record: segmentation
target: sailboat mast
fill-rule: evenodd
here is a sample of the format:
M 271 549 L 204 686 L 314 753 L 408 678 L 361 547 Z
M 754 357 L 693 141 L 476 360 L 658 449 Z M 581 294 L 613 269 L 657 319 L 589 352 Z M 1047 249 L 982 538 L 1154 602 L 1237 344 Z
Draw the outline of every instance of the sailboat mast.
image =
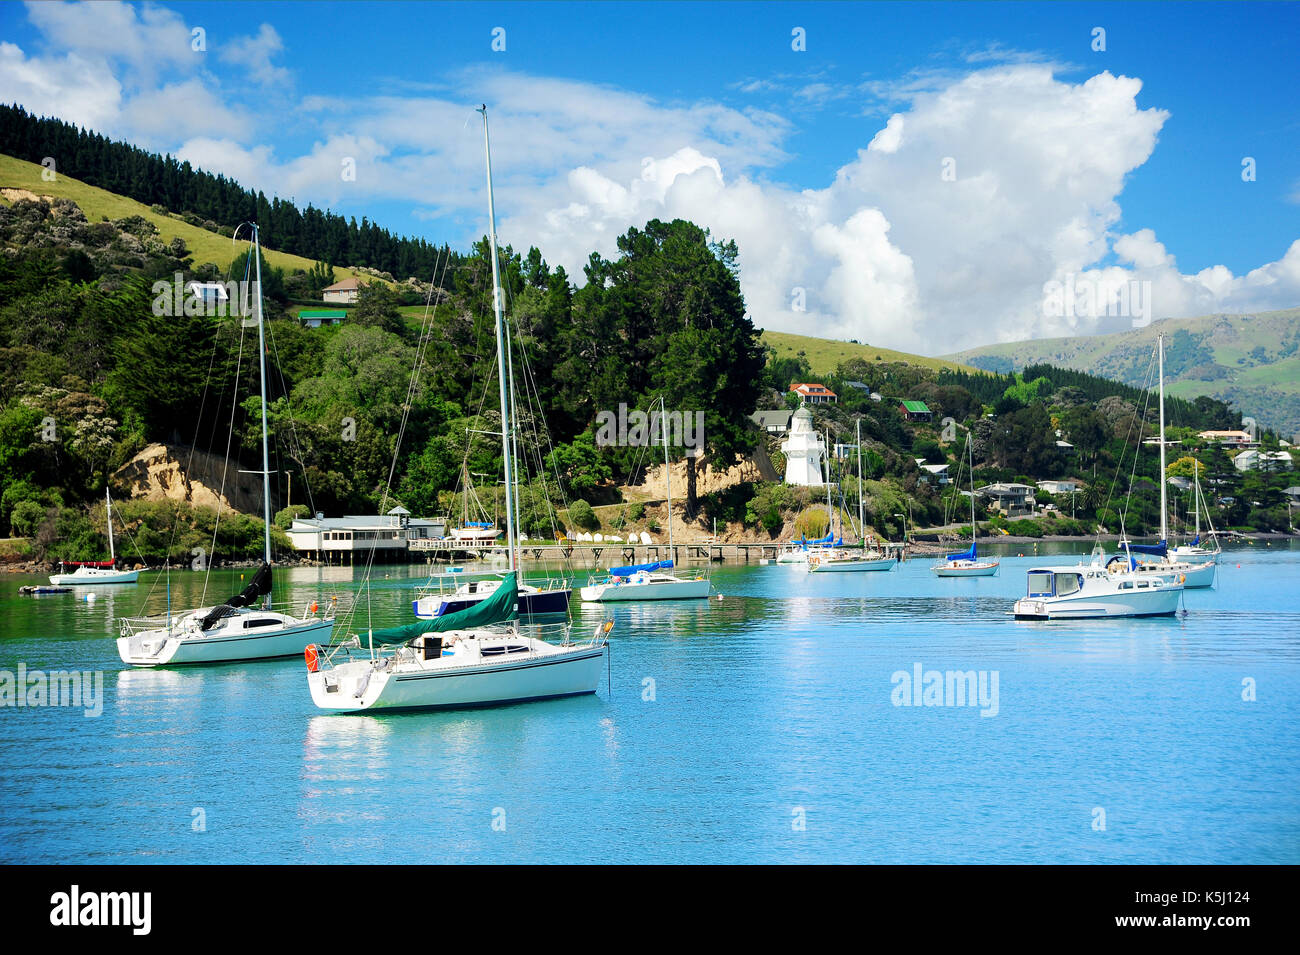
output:
M 1199 476 L 1199 461 L 1194 458 L 1194 486 L 1195 536 L 1199 545 L 1199 525 L 1200 507 L 1201 503 L 1200 499 Z
M 971 488 L 970 500 L 971 506 L 972 528 L 972 542 L 975 543 L 977 537 L 975 511 L 975 498 L 973 478 L 973 448 L 971 444 L 971 434 L 968 430 L 967 440 L 968 458 L 968 469 Z
M 507 337 L 506 348 L 507 370 L 510 384 L 509 395 L 512 410 L 517 402 L 517 394 L 514 381 L 512 351 L 508 334 L 509 326 L 507 321 Z M 516 487 L 514 496 L 515 520 L 515 526 L 522 536 L 522 522 L 520 514 L 520 496 Z M 520 460 L 518 450 L 518 427 L 511 430 L 511 439 L 512 455 L 516 464 Z
M 1167 522 L 1167 489 L 1166 466 L 1165 429 L 1164 396 L 1163 369 L 1163 334 L 1158 337 L 1159 399 L 1160 397 L 1159 423 L 1160 470 L 1159 474 L 1160 494 L 1161 542 L 1168 541 Z
M 675 551 L 673 543 L 672 524 L 671 489 L 671 479 L 669 459 L 669 452 L 666 421 L 666 408 L 662 394 L 660 399 L 661 407 L 661 414 L 660 425 L 664 448 L 668 530 L 670 554 L 670 559 L 675 560 Z
M 482 105 L 479 110 L 483 117 L 489 221 L 489 238 L 493 283 L 493 301 L 497 342 L 497 362 L 499 373 L 505 488 L 505 505 L 507 529 L 508 568 L 511 573 L 516 572 L 516 554 L 514 510 L 514 467 L 512 457 L 512 433 L 509 402 L 509 364 L 507 358 L 507 345 L 504 327 L 503 308 L 496 240 L 495 217 L 490 154 L 490 143 L 486 105 Z
M 271 564 L 271 536 L 270 529 L 271 519 L 269 477 L 270 473 L 269 462 L 267 414 L 267 403 L 264 316 L 260 261 L 260 235 L 258 225 L 252 224 L 253 231 L 257 295 L 260 379 L 261 387 L 261 407 L 264 515 L 264 559 L 267 564 Z M 267 602 L 269 606 L 271 595 L 267 594 Z
M 115 548 L 112 527 L 110 491 L 106 485 L 105 498 L 106 496 L 106 516 L 108 536 L 108 540 L 110 547 L 110 560 L 115 563 Z
M 858 493 L 859 527 L 858 531 L 861 543 L 865 544 L 864 504 L 862 490 L 862 477 L 860 428 L 861 418 L 855 419 L 855 439 L 857 463 Z

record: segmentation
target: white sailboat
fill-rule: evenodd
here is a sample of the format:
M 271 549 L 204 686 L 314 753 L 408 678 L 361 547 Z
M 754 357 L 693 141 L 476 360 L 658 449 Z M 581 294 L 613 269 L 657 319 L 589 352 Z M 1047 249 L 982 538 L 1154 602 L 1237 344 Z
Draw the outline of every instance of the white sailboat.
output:
M 701 574 L 692 578 L 681 577 L 670 572 L 674 566 L 673 559 L 611 568 L 603 579 L 591 581 L 579 591 L 583 602 L 635 602 L 653 600 L 693 599 L 708 598 L 711 582 Z M 669 554 L 675 555 L 672 532 L 671 482 L 668 441 L 667 414 L 661 397 L 661 424 L 663 439 L 668 520 Z
M 107 529 L 110 554 L 110 560 L 107 567 L 84 563 L 73 572 L 56 574 L 50 577 L 51 584 L 58 586 L 96 585 L 137 583 L 140 571 L 116 569 L 115 545 L 112 524 L 111 496 L 108 487 L 105 488 Z
M 812 573 L 878 572 L 892 570 L 898 561 L 892 556 L 888 556 L 873 547 L 867 548 L 864 541 L 860 549 L 846 548 L 836 545 L 821 551 L 810 553 L 807 559 L 807 571 Z M 857 451 L 859 506 L 859 534 L 864 530 L 864 507 L 862 495 L 860 420 L 855 425 L 855 437 L 857 441 Z M 827 458 L 828 510 L 830 507 L 830 462 Z
M 598 625 L 587 640 L 574 642 L 569 622 L 538 626 L 525 633 L 518 623 L 517 532 L 514 509 L 514 471 L 507 349 L 497 251 L 486 106 L 479 110 L 483 114 L 488 189 L 490 250 L 492 259 L 505 481 L 507 537 L 510 571 L 486 599 L 460 611 L 400 627 L 367 631 L 364 650 L 360 633 L 328 648 L 312 646 L 305 651 L 308 685 L 315 705 L 332 712 L 477 707 L 596 693 L 603 667 L 612 620 Z
M 308 603 L 301 617 L 271 609 L 272 578 L 270 476 L 266 410 L 266 351 L 260 268 L 261 259 L 258 227 L 253 224 L 252 255 L 256 265 L 258 328 L 262 407 L 262 465 L 265 539 L 263 561 L 248 587 L 222 604 L 152 618 L 122 618 L 117 646 L 122 661 L 138 667 L 172 666 L 250 661 L 299 655 L 314 643 L 329 640 L 333 627 L 333 601 L 322 616 L 316 603 Z
M 1199 481 L 1199 461 L 1194 459 L 1194 519 L 1195 525 L 1194 538 L 1191 543 L 1178 545 L 1170 549 L 1170 556 L 1176 560 L 1193 564 L 1216 563 L 1221 550 L 1209 513 L 1202 496 Z M 1200 520 L 1202 508 L 1205 508 L 1207 521 L 1210 525 L 1210 536 L 1213 543 L 1213 547 L 1204 547 L 1201 543 L 1201 535 Z
M 1160 512 L 1161 526 L 1159 543 L 1152 545 L 1140 545 L 1124 542 L 1121 546 L 1123 553 L 1113 561 L 1117 569 L 1139 575 L 1177 575 L 1186 588 L 1207 588 L 1213 585 L 1218 561 L 1214 556 L 1193 562 L 1171 555 L 1168 546 L 1168 517 L 1166 459 L 1163 370 L 1163 334 L 1158 337 L 1159 387 L 1159 454 Z
M 994 560 L 979 560 L 976 540 L 977 532 L 973 475 L 973 450 L 971 444 L 971 437 L 968 430 L 966 441 L 969 465 L 971 492 L 970 496 L 972 540 L 969 550 L 960 553 L 947 555 L 945 560 L 931 566 L 931 570 L 939 577 L 973 577 L 994 576 L 998 571 L 1001 562 Z

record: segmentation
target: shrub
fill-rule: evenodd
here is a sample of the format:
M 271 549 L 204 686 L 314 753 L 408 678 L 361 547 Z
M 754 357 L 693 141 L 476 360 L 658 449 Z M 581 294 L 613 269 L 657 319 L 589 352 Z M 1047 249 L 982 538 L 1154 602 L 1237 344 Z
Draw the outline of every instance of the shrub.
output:
M 1038 538 L 1043 536 L 1043 530 L 1038 521 L 1027 519 L 1023 519 L 1009 522 L 1006 528 L 1009 534 L 1016 536 L 1022 536 Z
M 569 509 L 569 518 L 576 525 L 586 530 L 597 530 L 600 526 L 600 521 L 591 506 L 585 500 L 579 499 L 573 502 Z
M 31 537 L 45 520 L 46 516 L 46 509 L 36 502 L 31 500 L 22 500 L 11 511 L 10 523 L 14 536 L 23 537 Z
M 829 516 L 826 511 L 819 508 L 806 510 L 800 513 L 796 519 L 794 527 L 795 532 L 809 539 L 815 539 L 825 536 L 829 527 Z
M 635 502 L 629 506 L 627 514 L 629 521 L 638 522 L 642 520 L 644 516 L 645 510 L 644 504 L 640 502 Z

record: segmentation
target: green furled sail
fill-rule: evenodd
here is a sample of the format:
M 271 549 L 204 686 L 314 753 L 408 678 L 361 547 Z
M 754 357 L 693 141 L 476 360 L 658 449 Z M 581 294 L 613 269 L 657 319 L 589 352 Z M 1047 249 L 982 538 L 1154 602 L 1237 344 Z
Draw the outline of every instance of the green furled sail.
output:
M 362 634 L 363 642 L 372 640 L 375 645 L 393 645 L 405 643 L 423 634 L 469 629 L 506 622 L 515 618 L 518 613 L 518 593 L 516 573 L 508 573 L 491 596 L 463 610 L 407 625 L 374 630 L 369 636 Z

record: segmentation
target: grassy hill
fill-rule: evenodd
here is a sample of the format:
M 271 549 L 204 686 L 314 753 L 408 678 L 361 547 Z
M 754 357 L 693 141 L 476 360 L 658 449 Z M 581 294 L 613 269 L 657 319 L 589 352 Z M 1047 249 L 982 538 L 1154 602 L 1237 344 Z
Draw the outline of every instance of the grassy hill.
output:
M 1146 383 L 1157 334 L 1166 334 L 1166 380 L 1168 393 L 1185 398 L 1207 395 L 1233 403 L 1242 413 L 1288 437 L 1300 433 L 1300 308 L 1246 315 L 1217 315 L 1157 321 L 1144 328 L 1109 335 L 1037 340 L 986 346 L 946 356 L 987 370 L 1006 372 L 1042 361 L 1141 386 Z
M 119 219 L 130 216 L 141 216 L 156 226 L 163 241 L 181 237 L 192 254 L 195 266 L 211 261 L 224 270 L 242 250 L 243 241 L 237 246 L 230 238 L 187 223 L 173 216 L 156 214 L 149 206 L 60 174 L 52 181 L 42 180 L 43 167 L 5 155 L 0 155 L 0 190 L 19 190 L 41 197 L 68 198 L 77 203 L 89 222 Z M 313 260 L 263 247 L 263 252 L 269 263 L 288 272 L 298 269 L 309 270 L 314 264 Z M 336 266 L 335 273 L 339 280 L 355 274 L 352 270 Z M 16 197 L 15 193 L 0 199 L 7 203 Z
M 974 372 L 979 369 L 950 359 L 925 357 L 875 346 L 763 330 L 762 342 L 775 350 L 777 357 L 793 357 L 802 351 L 815 375 L 825 375 L 833 372 L 840 363 L 852 358 L 859 358 L 869 361 L 907 362 L 913 365 L 936 369 L 944 367 Z

